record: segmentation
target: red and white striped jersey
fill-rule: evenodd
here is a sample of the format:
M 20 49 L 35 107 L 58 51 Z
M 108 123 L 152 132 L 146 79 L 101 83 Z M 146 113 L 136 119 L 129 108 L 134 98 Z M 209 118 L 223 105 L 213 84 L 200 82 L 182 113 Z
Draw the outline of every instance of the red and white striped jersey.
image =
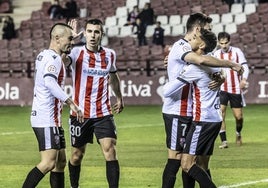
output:
M 211 80 L 211 76 L 212 74 L 220 71 L 220 69 L 206 66 L 200 66 L 192 64 L 184 66 L 183 70 L 176 80 L 171 81 L 166 83 L 164 87 L 165 92 L 164 93 L 165 96 L 170 96 L 177 95 L 177 91 L 181 90 L 185 85 L 191 83 L 193 90 L 192 94 L 193 100 L 193 121 L 212 122 L 221 122 L 222 118 L 220 108 L 220 103 L 219 98 L 218 91 L 214 91 L 208 88 L 208 85 Z
M 168 114 L 172 114 L 182 116 L 192 116 L 192 99 L 191 88 L 190 84 L 188 85 L 187 85 L 175 95 L 171 97 L 164 97 L 164 101 L 162 109 L 162 112 Z M 168 63 L 167 70 L 169 82 L 177 78 L 185 65 L 188 63 L 184 61 L 184 59 L 185 55 L 190 52 L 192 51 L 191 45 L 185 39 L 181 39 L 174 43 L 172 47 L 168 56 Z
M 35 64 L 35 76 L 34 95 L 32 107 L 31 119 L 31 123 L 32 127 L 46 127 L 61 126 L 62 124 L 61 117 L 63 105 L 63 101 L 67 100 L 68 96 L 63 92 L 65 80 L 66 73 L 65 71 L 65 67 L 60 56 L 56 52 L 52 50 L 45 50 L 40 52 L 36 59 Z M 53 85 L 57 87 L 48 88 L 44 80 L 48 77 L 52 77 L 52 82 L 59 85 Z M 55 92 L 59 96 L 58 99 L 55 95 Z
M 85 46 L 74 47 L 69 55 L 70 59 L 71 57 L 72 65 L 71 63 L 73 86 L 73 95 L 72 97 L 74 101 L 82 110 L 85 118 L 94 118 L 101 117 L 112 114 L 109 92 L 109 72 L 116 72 L 116 64 L 115 66 L 116 59 L 116 55 L 114 50 L 107 48 L 101 47 L 99 51 L 94 53 L 94 52 L 87 50 Z
M 239 76 L 237 72 L 229 68 L 224 68 L 224 69 L 226 73 L 226 79 L 224 83 L 222 84 L 221 89 L 223 91 L 234 94 L 241 94 L 240 84 L 239 86 L 239 84 L 241 80 L 241 76 Z M 239 48 L 230 46 L 228 52 L 224 52 L 220 49 L 214 52 L 214 56 L 221 59 L 230 60 L 230 61 L 238 63 L 242 65 L 246 65 L 247 67 L 247 61 L 244 54 Z M 243 73 L 242 77 L 247 79 L 248 75 L 248 69 L 245 69 L 244 73 Z

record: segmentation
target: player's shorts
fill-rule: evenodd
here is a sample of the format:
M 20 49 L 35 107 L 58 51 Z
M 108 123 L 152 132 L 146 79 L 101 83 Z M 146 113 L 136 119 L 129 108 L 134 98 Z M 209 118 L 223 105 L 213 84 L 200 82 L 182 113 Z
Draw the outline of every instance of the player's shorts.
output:
M 39 147 L 39 151 L 42 151 L 52 149 L 58 149 L 56 150 L 64 149 L 66 148 L 66 144 L 64 134 L 64 129 L 61 127 L 33 127 L 33 130 L 35 134 L 38 141 Z
M 182 153 L 186 153 L 192 155 L 212 155 L 213 153 L 215 139 L 216 139 L 219 133 L 221 126 L 221 122 L 193 122 L 187 135 L 186 140 L 185 147 Z
M 163 118 L 165 126 L 166 138 L 166 144 L 167 148 L 168 148 L 175 151 L 182 151 L 185 143 L 185 139 L 188 132 L 190 128 L 192 121 L 192 117 L 186 117 L 175 115 L 167 114 L 163 113 Z
M 220 104 L 223 105 L 227 106 L 229 101 L 230 103 L 230 107 L 233 108 L 242 108 L 243 106 L 243 100 L 241 94 L 232 94 L 224 91 L 220 91 Z
M 77 120 L 77 117 L 71 116 L 70 115 L 69 124 L 70 125 L 69 130 L 71 137 L 71 145 L 74 147 L 81 147 L 88 143 L 93 143 L 93 134 L 95 134 L 97 140 L 104 138 L 113 138 L 117 139 L 116 128 L 114 120 L 113 115 L 108 115 L 110 116 L 106 116 L 99 118 L 89 118 L 85 119 L 83 123 L 79 123 Z

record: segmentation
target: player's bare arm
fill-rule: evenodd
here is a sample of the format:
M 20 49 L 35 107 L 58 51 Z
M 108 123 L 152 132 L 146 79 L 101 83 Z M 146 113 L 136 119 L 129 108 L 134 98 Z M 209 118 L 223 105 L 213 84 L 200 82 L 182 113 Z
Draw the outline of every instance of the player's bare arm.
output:
M 119 113 L 123 110 L 124 106 L 123 97 L 121 91 L 120 84 L 120 80 L 118 74 L 118 73 L 114 72 L 116 73 L 110 73 L 110 85 L 115 94 L 116 98 L 117 99 L 115 104 L 113 105 L 113 109 L 115 113 Z
M 232 62 L 233 61 L 219 59 L 209 55 L 198 55 L 198 54 L 194 52 L 189 52 L 185 57 L 185 61 L 193 63 L 199 65 L 203 64 L 204 65 L 215 67 L 228 67 L 237 72 L 240 74 L 243 74 L 243 68 L 240 64 Z
M 84 116 L 80 108 L 73 102 L 71 98 L 68 98 L 65 102 L 71 109 L 72 110 L 77 114 L 77 120 L 81 123 L 85 122 L 84 121 Z

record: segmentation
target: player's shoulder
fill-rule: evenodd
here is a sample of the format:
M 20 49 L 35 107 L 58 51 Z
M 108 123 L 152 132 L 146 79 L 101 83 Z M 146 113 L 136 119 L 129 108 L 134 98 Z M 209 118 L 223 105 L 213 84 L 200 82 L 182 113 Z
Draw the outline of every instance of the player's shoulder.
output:
M 37 60 L 42 61 L 42 60 L 44 61 L 48 61 L 55 60 L 61 57 L 60 56 L 59 54 L 58 54 L 54 51 L 50 49 L 45 49 L 41 51 L 37 56 Z
M 114 49 L 107 47 L 102 47 L 104 46 L 101 47 L 103 51 L 104 50 L 107 54 L 108 53 L 115 55 L 116 53 Z

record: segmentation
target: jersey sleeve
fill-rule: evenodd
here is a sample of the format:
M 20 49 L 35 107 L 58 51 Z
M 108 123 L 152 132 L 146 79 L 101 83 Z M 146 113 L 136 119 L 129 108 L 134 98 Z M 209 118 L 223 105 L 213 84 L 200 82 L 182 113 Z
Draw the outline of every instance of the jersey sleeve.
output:
M 114 50 L 110 49 L 111 57 L 111 67 L 110 72 L 113 73 L 117 71 L 116 62 L 116 54 Z

